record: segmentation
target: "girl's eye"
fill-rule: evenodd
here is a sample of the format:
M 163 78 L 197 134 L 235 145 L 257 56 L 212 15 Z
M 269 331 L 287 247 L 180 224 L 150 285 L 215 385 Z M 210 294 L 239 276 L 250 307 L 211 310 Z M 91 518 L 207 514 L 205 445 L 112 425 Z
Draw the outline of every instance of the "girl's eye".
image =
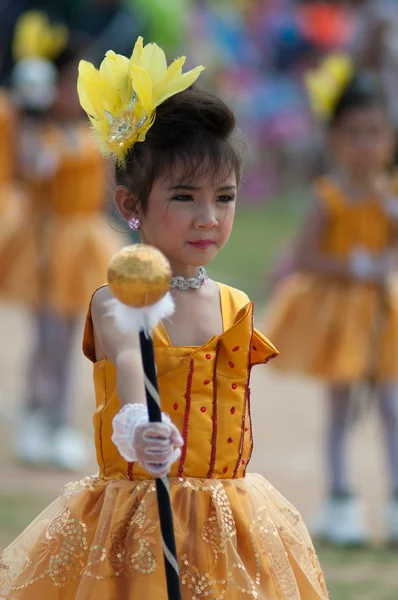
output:
M 222 203 L 226 204 L 235 200 L 235 198 L 234 196 L 226 195 L 222 195 L 217 198 L 217 201 Z
M 177 195 L 173 197 L 173 201 L 174 200 L 181 202 L 188 202 L 192 200 L 193 200 L 192 196 L 188 195 Z

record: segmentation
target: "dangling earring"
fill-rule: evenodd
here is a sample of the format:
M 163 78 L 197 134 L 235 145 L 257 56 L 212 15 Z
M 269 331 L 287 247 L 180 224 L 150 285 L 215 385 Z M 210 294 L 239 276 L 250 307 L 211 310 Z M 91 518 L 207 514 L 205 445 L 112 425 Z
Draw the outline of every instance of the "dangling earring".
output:
M 134 231 L 138 231 L 140 227 L 140 220 L 135 215 L 128 220 L 128 224 L 131 230 L 132 229 Z

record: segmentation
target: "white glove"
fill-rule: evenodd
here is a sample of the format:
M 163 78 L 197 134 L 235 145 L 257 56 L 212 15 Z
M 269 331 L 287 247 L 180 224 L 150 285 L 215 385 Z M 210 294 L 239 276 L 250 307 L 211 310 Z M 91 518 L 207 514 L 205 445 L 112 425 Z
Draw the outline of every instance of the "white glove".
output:
M 148 472 L 158 478 L 162 477 L 168 474 L 173 463 L 180 457 L 183 444 L 183 439 L 177 428 L 166 414 L 162 413 L 162 422 L 149 422 L 147 406 L 141 404 L 126 404 L 113 419 L 113 431 L 112 440 L 125 460 L 132 462 L 138 461 Z
M 358 248 L 351 252 L 349 259 L 349 266 L 352 276 L 361 281 L 368 282 L 376 281 L 378 277 L 379 267 L 378 262 L 372 254 L 362 248 Z

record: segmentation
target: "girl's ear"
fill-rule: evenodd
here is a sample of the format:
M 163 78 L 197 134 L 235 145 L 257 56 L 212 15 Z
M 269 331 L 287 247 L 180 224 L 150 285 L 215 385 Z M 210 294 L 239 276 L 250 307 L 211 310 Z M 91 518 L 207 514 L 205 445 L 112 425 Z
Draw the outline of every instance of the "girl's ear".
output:
M 116 187 L 114 194 L 114 201 L 119 212 L 123 219 L 127 222 L 134 216 L 137 216 L 137 200 L 133 194 L 129 191 L 127 187 L 120 185 Z

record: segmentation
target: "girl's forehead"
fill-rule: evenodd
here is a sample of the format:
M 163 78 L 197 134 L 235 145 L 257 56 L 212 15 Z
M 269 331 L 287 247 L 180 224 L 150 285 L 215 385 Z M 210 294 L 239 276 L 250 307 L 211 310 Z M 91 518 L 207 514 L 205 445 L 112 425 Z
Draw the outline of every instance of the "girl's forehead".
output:
M 219 187 L 223 185 L 236 185 L 236 173 L 228 164 L 221 165 L 216 168 L 214 166 L 203 164 L 199 165 L 195 168 L 179 163 L 178 162 L 172 170 L 162 175 L 159 179 L 159 183 L 170 187 L 174 187 L 182 184 L 197 188 L 212 187 Z

